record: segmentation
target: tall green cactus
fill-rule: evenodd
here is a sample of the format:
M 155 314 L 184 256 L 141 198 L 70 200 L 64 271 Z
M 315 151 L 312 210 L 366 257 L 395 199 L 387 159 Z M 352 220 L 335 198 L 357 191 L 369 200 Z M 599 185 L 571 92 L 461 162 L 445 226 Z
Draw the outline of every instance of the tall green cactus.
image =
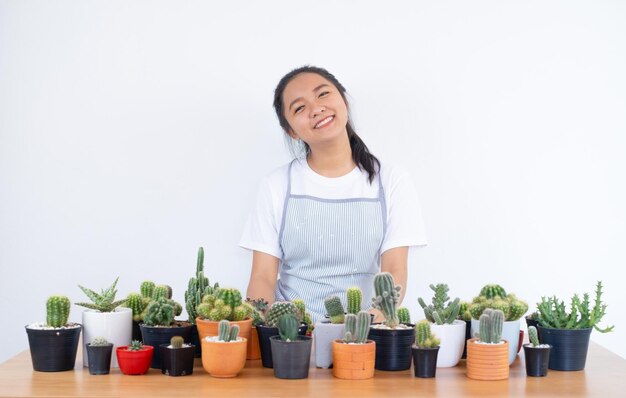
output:
M 65 326 L 68 321 L 70 310 L 70 306 L 71 304 L 69 298 L 65 296 L 51 296 L 47 299 L 46 306 L 47 319 L 46 321 L 47 325 L 55 328 Z
M 346 295 L 347 297 L 347 312 L 350 314 L 356 314 L 361 311 L 362 297 L 362 290 L 358 287 L 352 287 L 347 289 Z
M 188 314 L 188 319 L 190 323 L 195 324 L 197 315 L 196 308 L 202 301 L 202 297 L 206 288 L 209 284 L 209 279 L 205 277 L 203 269 L 204 263 L 204 251 L 201 246 L 198 251 L 196 270 L 195 276 L 189 279 L 187 290 L 186 290 L 184 295 L 185 299 L 185 307 Z
M 145 281 L 141 283 L 140 288 L 140 293 L 144 298 L 148 299 L 152 299 L 153 294 L 155 287 L 155 283 L 151 281 Z
M 436 336 L 431 333 L 430 322 L 427 320 L 421 320 L 416 326 L 416 340 L 415 345 L 419 348 L 434 348 L 440 345 L 440 340 Z
M 397 311 L 397 314 L 399 322 L 403 324 L 407 324 L 411 323 L 410 313 L 408 308 L 404 307 L 400 307 Z
M 479 319 L 479 336 L 481 342 L 493 344 L 498 343 L 501 341 L 502 332 L 504 320 L 504 313 L 500 310 L 485 309 L 485 310 Z
M 399 322 L 396 311 L 399 301 L 401 286 L 395 285 L 392 274 L 385 272 L 381 272 L 375 276 L 374 281 L 375 295 L 372 300 L 372 307 L 381 311 L 385 317 L 385 324 L 392 329 L 398 326 Z
M 126 300 L 125 306 L 132 310 L 133 318 L 134 322 L 141 322 L 143 319 L 142 314 L 145 309 L 145 305 L 144 301 L 142 297 L 139 293 L 129 293 Z
M 299 323 L 297 317 L 292 314 L 287 314 L 280 317 L 278 324 L 279 334 L 283 341 L 292 342 L 297 340 Z
M 423 309 L 426 317 L 429 321 L 439 325 L 446 324 L 452 324 L 457 318 L 460 311 L 460 300 L 457 296 L 452 302 L 449 302 L 450 298 L 447 293 L 449 289 L 447 284 L 436 284 L 438 285 L 429 284 L 430 289 L 434 291 L 434 295 L 432 299 L 432 304 L 427 305 L 422 298 L 418 298 L 418 302 Z
M 344 309 L 340 299 L 338 296 L 330 296 L 324 299 L 324 303 L 327 313 L 329 316 L 331 323 L 336 324 L 340 324 L 344 322 Z
M 271 327 L 277 327 L 280 317 L 286 314 L 292 314 L 296 316 L 298 311 L 296 307 L 292 302 L 286 301 L 273 302 L 265 317 L 265 322 L 266 326 Z

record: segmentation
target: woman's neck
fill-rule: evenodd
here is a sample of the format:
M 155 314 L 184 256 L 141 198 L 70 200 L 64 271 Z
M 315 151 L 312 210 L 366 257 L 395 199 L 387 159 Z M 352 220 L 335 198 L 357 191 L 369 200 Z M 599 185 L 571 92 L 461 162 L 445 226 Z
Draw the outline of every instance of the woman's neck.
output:
M 340 177 L 349 173 L 353 170 L 356 165 L 352 158 L 352 152 L 347 135 L 346 139 L 329 145 L 315 147 L 311 147 L 311 151 L 307 157 L 307 161 L 310 168 L 318 174 L 323 176 L 332 178 L 336 177 Z

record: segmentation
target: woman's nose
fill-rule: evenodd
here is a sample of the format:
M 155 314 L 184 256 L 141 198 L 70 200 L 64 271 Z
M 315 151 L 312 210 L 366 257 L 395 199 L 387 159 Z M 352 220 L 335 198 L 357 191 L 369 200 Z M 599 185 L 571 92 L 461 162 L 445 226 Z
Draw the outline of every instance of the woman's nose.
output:
M 315 117 L 321 113 L 325 112 L 326 111 L 326 107 L 322 105 L 317 105 L 312 108 L 313 111 L 311 115 L 312 118 Z

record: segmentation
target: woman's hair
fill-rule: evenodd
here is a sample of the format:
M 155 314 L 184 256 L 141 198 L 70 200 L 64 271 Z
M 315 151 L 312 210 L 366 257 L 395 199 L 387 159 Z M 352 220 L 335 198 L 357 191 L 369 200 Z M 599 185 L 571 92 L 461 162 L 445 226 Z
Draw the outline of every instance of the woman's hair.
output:
M 314 73 L 319 75 L 329 81 L 339 90 L 340 94 L 348 109 L 349 105 L 346 96 L 346 90 L 342 84 L 329 72 L 323 68 L 307 65 L 293 70 L 284 76 L 279 82 L 275 90 L 273 105 L 281 126 L 287 135 L 291 128 L 284 114 L 283 103 L 283 96 L 284 90 L 289 82 L 298 75 L 302 73 Z M 352 157 L 357 166 L 368 173 L 368 178 L 371 184 L 380 167 L 380 162 L 374 155 L 370 153 L 366 145 L 354 130 L 349 115 L 346 127 L 352 153 Z M 303 142 L 305 155 L 310 153 L 310 148 L 307 144 Z

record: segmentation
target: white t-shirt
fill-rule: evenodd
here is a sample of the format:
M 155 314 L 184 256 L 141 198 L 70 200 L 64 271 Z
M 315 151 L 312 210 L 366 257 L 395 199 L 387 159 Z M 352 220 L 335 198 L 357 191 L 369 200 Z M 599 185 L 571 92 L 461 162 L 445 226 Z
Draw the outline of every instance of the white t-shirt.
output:
M 407 246 L 425 246 L 427 242 L 417 192 L 409 174 L 399 166 L 382 163 L 380 174 L 384 191 L 387 210 L 387 227 L 380 253 L 393 248 Z M 269 254 L 280 259 L 284 257 L 279 241 L 279 235 L 287 190 L 289 163 L 268 174 L 261 182 L 255 205 L 245 226 L 239 245 L 244 248 Z M 378 174 L 373 182 L 369 184 L 368 173 L 356 167 L 348 174 L 335 178 L 321 176 L 311 169 L 305 159 L 300 159 L 293 162 L 291 173 L 291 194 L 304 195 L 327 199 L 378 198 Z

